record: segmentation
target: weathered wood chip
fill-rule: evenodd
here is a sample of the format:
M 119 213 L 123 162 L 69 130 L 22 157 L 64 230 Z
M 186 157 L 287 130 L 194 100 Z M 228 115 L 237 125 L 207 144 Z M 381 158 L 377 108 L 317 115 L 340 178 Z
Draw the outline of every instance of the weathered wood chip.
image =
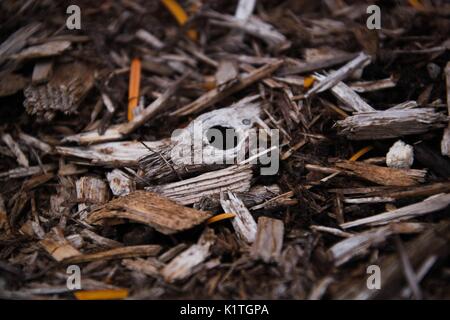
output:
M 236 215 L 232 220 L 232 224 L 239 238 L 243 240 L 248 243 L 252 243 L 255 241 L 257 230 L 257 225 L 253 217 L 247 208 L 246 208 L 241 199 L 239 199 L 233 192 L 228 192 L 227 196 L 222 197 L 220 202 L 222 207 L 226 213 L 232 213 Z
M 388 237 L 394 234 L 402 234 L 417 233 L 423 231 L 424 227 L 420 224 L 416 223 L 399 223 L 373 229 L 368 231 L 353 235 L 337 243 L 330 248 L 329 251 L 333 259 L 336 266 L 340 266 L 355 257 L 364 255 L 368 252 L 370 248 L 384 243 Z
M 82 202 L 78 206 L 78 210 L 82 210 L 86 209 L 88 205 L 96 204 L 103 204 L 109 200 L 109 190 L 107 184 L 102 180 L 98 178 L 89 176 L 84 176 L 76 181 L 76 188 L 77 200 Z
M 447 122 L 447 118 L 444 114 L 437 112 L 432 108 L 416 108 L 414 109 L 390 110 L 358 113 L 343 120 L 337 121 L 337 124 L 340 134 L 344 135 L 351 140 L 371 140 L 395 138 L 407 135 L 418 134 L 426 132 L 430 130 L 444 127 Z
M 57 227 L 55 227 L 39 242 L 42 247 L 57 261 L 59 262 L 65 259 L 81 255 L 81 253 L 71 245 L 71 244 L 64 236 L 61 230 Z
M 39 85 L 31 85 L 26 88 L 24 92 L 26 98 L 24 104 L 27 112 L 32 115 L 36 115 L 38 121 L 51 121 L 56 115 L 58 111 L 67 114 L 71 114 L 76 113 L 79 106 L 88 93 L 94 87 L 94 69 L 82 63 L 75 62 L 61 65 L 56 69 L 48 83 Z
M 40 45 L 29 47 L 18 53 L 10 56 L 10 59 L 19 60 L 33 59 L 37 58 L 41 58 L 59 55 L 66 50 L 71 46 L 71 41 L 52 41 Z
M 410 205 L 391 211 L 390 211 L 373 216 L 356 220 L 354 221 L 341 224 L 342 228 L 346 229 L 358 226 L 368 225 L 383 224 L 393 221 L 397 221 L 410 219 L 416 217 L 429 213 L 435 212 L 447 208 L 450 204 L 450 193 L 443 193 L 431 196 L 421 202 Z
M 362 162 L 350 161 L 343 161 L 336 163 L 336 167 L 350 171 L 362 178 L 376 183 L 381 185 L 392 186 L 411 186 L 419 184 L 420 182 L 424 182 L 424 178 L 426 174 L 426 170 L 408 169 L 400 169 L 383 167 Z
M 132 246 L 116 248 L 105 251 L 98 252 L 94 253 L 81 254 L 64 259 L 61 263 L 68 264 L 73 264 L 89 262 L 103 260 L 108 260 L 130 258 L 145 256 L 154 256 L 158 254 L 161 250 L 161 246 L 157 245 L 139 245 L 137 246 Z
M 127 195 L 113 200 L 94 211 L 89 214 L 86 220 L 88 223 L 97 224 L 101 223 L 105 219 L 128 219 L 135 222 L 146 224 L 165 234 L 172 234 L 189 229 L 201 223 L 210 217 L 212 213 L 185 207 L 164 197 L 152 192 L 138 190 Z
M 280 255 L 283 243 L 284 231 L 284 225 L 281 220 L 264 217 L 260 217 L 258 220 L 258 227 L 255 241 L 252 246 L 251 252 L 253 257 L 261 259 L 267 263 L 272 262 L 276 262 Z
M 214 230 L 207 228 L 198 241 L 198 243 L 193 245 L 184 251 L 175 258 L 162 269 L 161 273 L 165 280 L 170 283 L 186 279 L 196 271 L 196 268 L 208 258 L 210 254 L 210 248 L 215 242 Z

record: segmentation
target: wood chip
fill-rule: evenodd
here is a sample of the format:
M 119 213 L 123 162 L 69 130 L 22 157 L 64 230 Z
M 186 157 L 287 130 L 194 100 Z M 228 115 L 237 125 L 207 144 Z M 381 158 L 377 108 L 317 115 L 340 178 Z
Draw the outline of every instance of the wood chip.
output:
M 184 205 L 189 205 L 199 202 L 202 198 L 220 194 L 222 192 L 228 191 L 239 192 L 244 192 L 250 190 L 250 180 L 252 176 L 252 171 L 250 166 L 246 165 L 247 166 L 234 166 L 219 170 L 206 173 L 193 178 L 187 179 L 181 181 L 153 187 L 146 187 L 146 190 L 152 191 L 162 195 Z
M 12 137 L 9 133 L 2 133 L 1 137 L 3 141 L 8 147 L 15 156 L 18 163 L 20 165 L 27 168 L 29 167 L 29 161 L 28 159 L 21 149 L 19 145 Z
M 9 59 L 19 60 L 23 60 L 48 57 L 60 55 L 61 53 L 70 48 L 72 42 L 68 41 L 52 41 L 43 44 L 27 48 L 20 52 L 16 54 L 11 55 Z
M 371 225 L 384 224 L 393 221 L 397 221 L 411 219 L 426 214 L 435 212 L 447 208 L 450 204 L 450 193 L 442 193 L 431 196 L 421 202 L 383 213 L 365 218 L 360 219 L 342 224 L 341 227 L 345 229 L 366 225 Z
M 381 185 L 392 186 L 411 186 L 416 185 L 423 181 L 426 174 L 426 170 L 408 169 L 399 169 L 383 167 L 362 162 L 346 161 L 343 161 L 336 163 L 336 167 L 347 170 L 369 181 L 371 181 Z
M 215 241 L 215 235 L 213 229 L 206 229 L 197 243 L 191 246 L 176 257 L 161 270 L 161 273 L 165 280 L 170 283 L 186 279 L 196 271 L 196 268 L 208 258 L 210 254 L 210 249 Z
M 244 241 L 250 244 L 254 242 L 256 237 L 257 231 L 257 225 L 253 217 L 247 208 L 246 208 L 241 199 L 239 199 L 233 192 L 228 192 L 227 195 L 220 199 L 221 205 L 225 212 L 232 213 L 236 215 L 232 220 L 232 224 L 236 232 L 238 237 Z
M 417 109 L 395 110 L 390 110 L 371 112 L 358 113 L 343 120 L 337 121 L 337 125 L 341 134 L 345 135 L 349 140 L 371 140 L 397 138 L 402 136 L 416 134 L 424 133 L 430 130 L 444 127 L 447 120 L 446 116 L 430 108 L 415 108 Z
M 62 261 L 65 259 L 81 255 L 81 253 L 71 245 L 69 241 L 65 238 L 60 228 L 55 227 L 39 242 L 42 247 L 58 262 Z
M 255 242 L 253 243 L 251 251 L 253 256 L 262 260 L 267 263 L 274 262 L 278 261 L 281 251 L 283 243 L 284 231 L 284 225 L 281 220 L 264 217 L 260 217 L 258 220 L 258 227 Z
M 94 70 L 85 64 L 76 62 L 60 65 L 55 71 L 47 84 L 35 85 L 31 85 L 24 90 L 26 99 L 24 105 L 27 112 L 32 115 L 36 115 L 38 121 L 51 121 L 56 115 L 59 112 L 70 114 L 76 113 L 78 108 L 88 93 L 94 87 Z
M 146 191 L 135 191 L 127 195 L 113 200 L 89 214 L 86 221 L 93 224 L 99 224 L 105 219 L 127 219 L 136 222 L 146 224 L 165 234 L 172 234 L 189 229 L 201 223 L 210 217 L 211 213 L 185 207 L 155 193 Z
M 394 234 L 406 234 L 417 233 L 424 230 L 420 224 L 408 223 L 400 223 L 398 224 L 394 224 L 383 227 L 372 229 L 368 231 L 353 235 L 337 243 L 330 248 L 329 251 L 333 259 L 335 266 L 339 266 L 356 257 L 359 257 L 367 254 L 370 248 L 381 245 L 386 241 L 388 237 Z
M 76 181 L 76 188 L 77 200 L 82 202 L 78 206 L 79 211 L 86 209 L 88 205 L 99 205 L 104 203 L 109 200 L 109 192 L 107 184 L 102 180 L 95 177 L 86 176 L 82 177 Z
M 132 246 L 116 248 L 105 251 L 83 254 L 67 258 L 62 261 L 63 264 L 74 264 L 83 263 L 102 260 L 109 260 L 129 258 L 139 257 L 146 256 L 155 256 L 160 252 L 161 248 L 159 245 L 139 245 L 137 246 Z

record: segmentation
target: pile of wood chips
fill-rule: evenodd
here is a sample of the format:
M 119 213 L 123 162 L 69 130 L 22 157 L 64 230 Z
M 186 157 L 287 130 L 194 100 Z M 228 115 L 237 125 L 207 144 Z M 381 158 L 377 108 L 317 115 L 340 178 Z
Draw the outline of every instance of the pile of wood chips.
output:
M 400 1 L 226 0 L 170 0 L 70 1 L 2 0 L 0 10 L 0 297 L 10 299 L 211 299 L 305 299 L 450 298 L 450 218 L 450 6 L 446 0 Z M 279 167 L 275 175 L 261 175 L 261 163 L 237 160 L 236 147 L 248 148 L 244 135 L 251 129 L 264 130 L 273 141 L 272 130 L 279 131 L 279 145 L 265 153 L 279 153 Z M 190 139 L 198 123 L 217 129 L 232 128 L 240 135 L 230 150 L 201 137 L 200 146 L 227 158 L 224 164 L 208 161 L 193 163 L 173 150 L 184 147 L 197 152 Z M 367 28 L 367 7 L 374 2 L 381 8 L 381 30 Z M 68 29 L 66 8 L 72 4 L 79 6 L 81 30 Z M 366 284 L 373 265 L 380 267 L 380 288 L 375 290 Z M 81 271 L 80 286 L 76 286 L 77 266 Z M 171 135 L 177 129 L 184 129 L 180 135 Z

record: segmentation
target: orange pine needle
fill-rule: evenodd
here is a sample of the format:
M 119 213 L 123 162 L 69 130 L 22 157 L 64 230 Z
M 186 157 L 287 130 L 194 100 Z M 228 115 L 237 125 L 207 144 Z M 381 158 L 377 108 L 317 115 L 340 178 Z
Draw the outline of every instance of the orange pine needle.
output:
M 408 3 L 414 8 L 419 11 L 423 11 L 425 10 L 425 6 L 422 4 L 420 0 L 408 0 Z
M 132 60 L 130 71 L 129 88 L 128 112 L 128 121 L 131 121 L 134 117 L 134 110 L 138 104 L 140 91 L 141 69 L 141 63 L 140 59 L 136 58 Z
M 373 146 L 368 146 L 363 148 L 354 154 L 349 160 L 351 161 L 355 161 L 359 159 L 361 157 L 368 152 L 373 149 Z
M 128 297 L 129 293 L 127 289 L 114 289 L 112 290 L 88 290 L 78 291 L 74 293 L 75 296 L 77 300 L 114 300 L 123 299 Z
M 188 20 L 188 16 L 184 9 L 174 0 L 161 0 L 162 2 L 175 18 L 179 24 L 179 25 L 183 26 L 187 21 Z M 197 35 L 198 37 L 196 30 L 193 29 L 189 29 L 187 33 L 189 37 L 193 40 L 197 40 Z
M 304 88 L 307 89 L 311 87 L 314 83 L 315 82 L 315 78 L 311 76 L 309 76 L 304 78 Z
M 212 217 L 207 220 L 207 224 L 211 224 L 219 221 L 227 219 L 234 218 L 236 215 L 232 213 L 223 213 Z

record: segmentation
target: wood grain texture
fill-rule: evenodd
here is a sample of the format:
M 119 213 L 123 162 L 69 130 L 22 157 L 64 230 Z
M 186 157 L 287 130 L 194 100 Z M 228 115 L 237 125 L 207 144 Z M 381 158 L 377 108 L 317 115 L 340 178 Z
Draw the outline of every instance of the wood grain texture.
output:
M 154 228 L 158 231 L 164 234 L 172 234 L 189 229 L 201 223 L 210 217 L 212 213 L 185 207 L 164 197 L 152 192 L 138 190 L 127 195 L 113 200 L 103 206 L 99 209 L 92 212 L 87 218 L 87 222 L 94 224 L 101 224 L 102 220 L 109 219 L 127 219 L 136 222 L 146 224 Z

